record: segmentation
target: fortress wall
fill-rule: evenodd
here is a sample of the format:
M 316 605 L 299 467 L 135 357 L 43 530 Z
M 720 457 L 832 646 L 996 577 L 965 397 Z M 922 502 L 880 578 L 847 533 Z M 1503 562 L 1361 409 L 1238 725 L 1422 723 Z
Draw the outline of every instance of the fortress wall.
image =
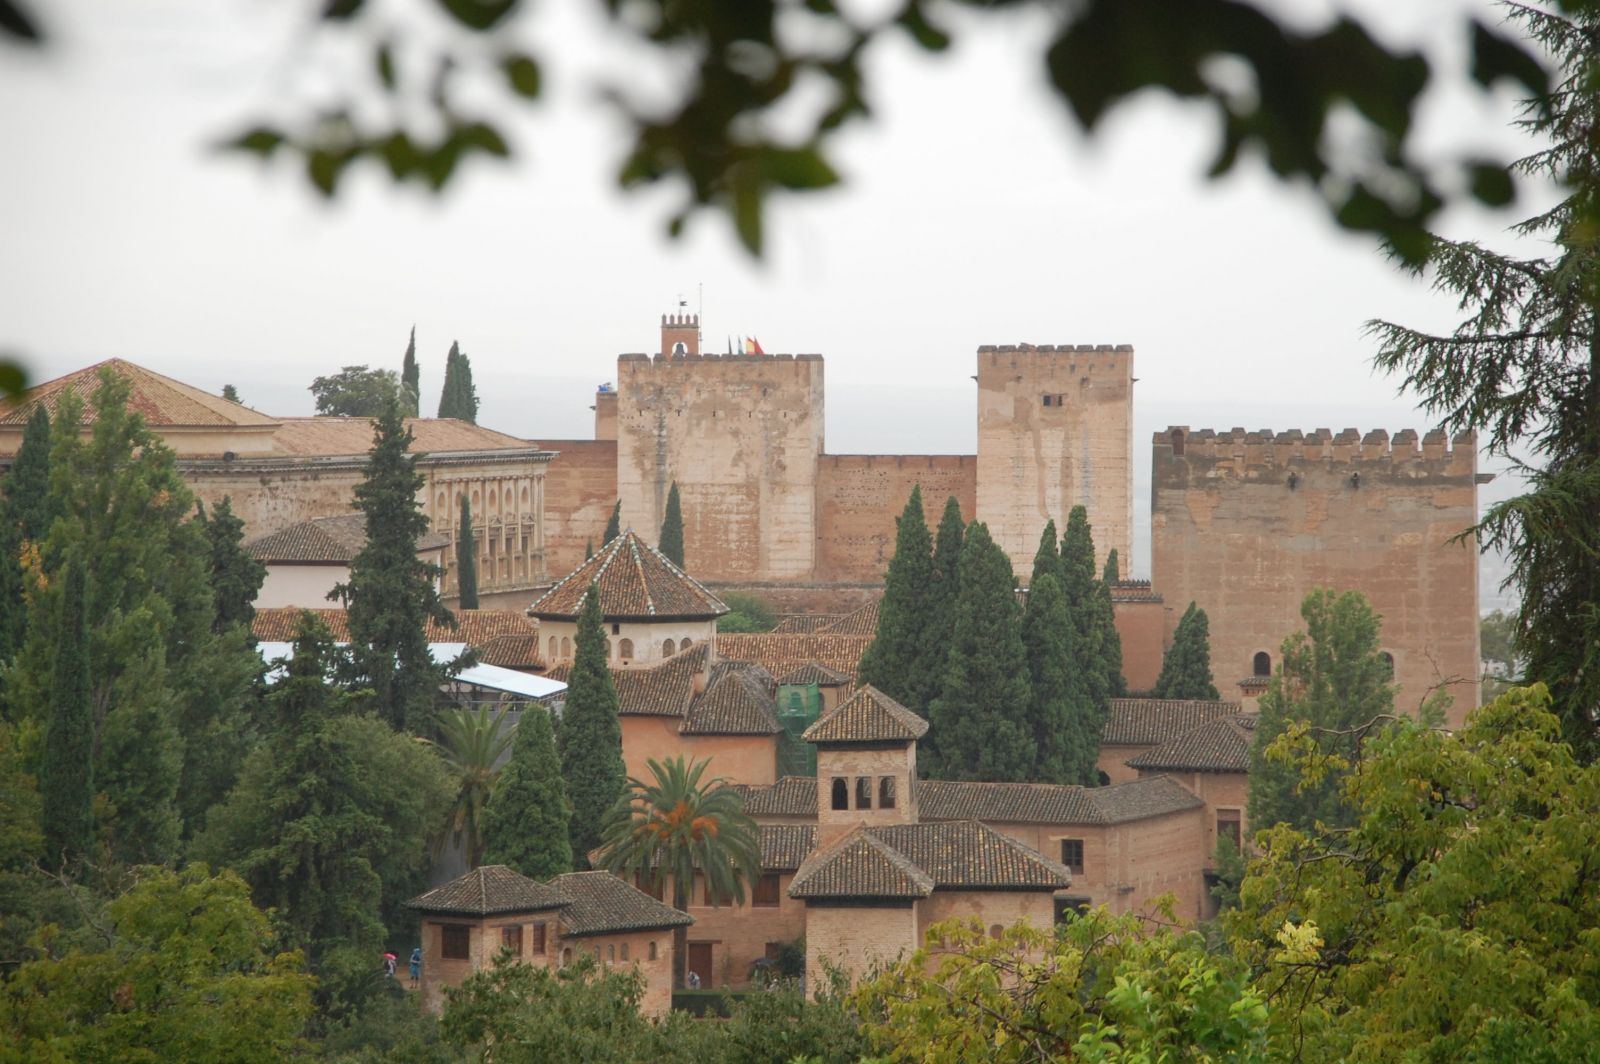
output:
M 1397 707 L 1412 711 L 1434 684 L 1453 680 L 1449 721 L 1456 725 L 1477 702 L 1479 661 L 1477 548 L 1474 541 L 1448 542 L 1477 519 L 1476 446 L 1470 433 L 1449 441 L 1443 432 L 1429 433 L 1419 446 L 1415 431 L 1332 432 L 1193 432 L 1181 427 L 1156 434 L 1153 443 L 1152 528 L 1153 583 L 1173 606 L 1194 600 L 1209 613 L 1213 672 L 1224 697 L 1236 697 L 1235 682 L 1250 674 L 1255 653 L 1265 650 L 1277 668 L 1283 638 L 1303 627 L 1298 608 L 1306 592 L 1318 587 L 1362 591 L 1383 619 L 1382 646 L 1396 661 Z
M 1131 558 L 1132 499 L 1131 488 L 1133 349 L 1128 345 L 988 345 L 978 348 L 978 436 L 976 518 L 986 523 L 994 539 L 1009 553 L 1018 576 L 1028 575 L 1043 524 L 1053 518 L 1061 528 L 1074 504 L 1087 506 L 1099 563 L 1113 547 L 1123 559 Z
M 657 536 L 671 483 L 679 484 L 685 527 L 685 558 L 687 570 L 706 580 L 808 580 L 815 566 L 816 469 L 823 446 L 823 361 L 820 355 L 703 356 L 696 354 L 650 357 L 635 353 L 618 357 L 617 482 L 625 524 L 653 542 Z
M 559 452 L 546 468 L 544 521 L 547 569 L 551 579 L 560 579 L 584 561 L 586 546 L 591 540 L 598 550 L 613 506 L 618 497 L 616 440 L 540 440 L 540 447 Z
M 936 531 L 948 496 L 956 497 L 967 521 L 976 510 L 976 457 L 956 455 L 924 456 L 824 455 L 819 461 L 816 494 L 816 581 L 882 581 L 895 548 L 896 522 L 915 486 L 921 485 L 924 513 L 931 533 Z

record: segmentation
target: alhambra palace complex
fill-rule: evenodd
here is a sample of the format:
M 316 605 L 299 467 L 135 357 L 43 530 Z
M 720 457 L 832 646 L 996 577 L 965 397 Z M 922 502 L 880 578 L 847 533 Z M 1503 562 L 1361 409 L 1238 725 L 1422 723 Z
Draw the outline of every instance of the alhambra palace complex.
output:
M 620 355 L 615 384 L 596 393 L 594 440 L 525 440 L 454 420 L 412 420 L 432 536 L 418 551 L 453 565 L 456 499 L 470 497 L 478 534 L 481 610 L 461 612 L 461 629 L 434 638 L 473 643 L 482 662 L 563 679 L 570 664 L 579 597 L 592 580 L 600 590 L 621 706 L 625 764 L 636 777 L 649 757 L 712 758 L 711 772 L 740 786 L 762 833 L 764 875 L 742 905 L 711 906 L 698 892 L 684 915 L 611 876 L 585 872 L 538 884 L 501 867 L 478 869 L 415 900 L 423 927 L 425 1001 L 508 945 L 535 963 L 560 963 L 576 951 L 642 966 L 651 1011 L 667 1007 L 675 929 L 687 925 L 687 964 L 703 985 L 740 984 L 775 945 L 804 936 L 812 987 L 824 961 L 855 971 L 914 947 L 930 922 L 961 914 L 998 926 L 1027 916 L 1042 925 L 1074 905 L 1133 911 L 1170 892 L 1186 921 L 1211 913 L 1207 879 L 1219 834 L 1242 838 L 1252 712 L 1306 592 L 1319 586 L 1363 591 L 1380 614 L 1403 708 L 1442 684 L 1453 693 L 1452 724 L 1476 704 L 1479 667 L 1477 546 L 1450 540 L 1477 520 L 1475 441 L 1436 433 L 1167 429 L 1152 439 L 1152 580 L 1122 582 L 1112 593 L 1130 692 L 1152 688 L 1178 616 L 1192 600 L 1208 612 L 1218 703 L 1117 699 L 1101 743 L 1102 787 L 918 781 L 915 751 L 928 723 L 872 688 L 856 686 L 855 668 L 875 629 L 876 601 L 905 499 L 920 484 L 931 526 L 953 494 L 966 517 L 985 522 L 1025 581 L 1043 524 L 1085 504 L 1099 552 L 1131 558 L 1133 349 L 1126 345 L 985 346 L 977 349 L 977 455 L 833 455 L 824 448 L 822 356 L 702 354 L 696 316 L 663 316 L 658 353 Z M 372 431 L 365 418 L 270 417 L 123 361 L 102 364 L 130 380 L 133 406 L 176 452 L 184 477 L 207 504 L 228 495 L 269 575 L 258 605 L 257 636 L 281 640 L 298 608 L 321 608 L 343 628 L 323 599 L 365 537 L 348 516 Z M 0 410 L 0 454 L 14 454 L 32 406 L 93 389 L 95 366 L 43 384 Z M 787 616 L 772 634 L 717 634 L 723 592 L 756 590 Z M 652 547 L 673 482 L 681 491 L 687 574 Z M 626 533 L 586 558 L 619 498 Z

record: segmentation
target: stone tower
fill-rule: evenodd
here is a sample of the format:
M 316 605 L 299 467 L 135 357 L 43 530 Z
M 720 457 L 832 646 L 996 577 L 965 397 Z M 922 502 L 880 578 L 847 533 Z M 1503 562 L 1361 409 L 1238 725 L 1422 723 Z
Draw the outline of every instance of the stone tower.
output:
M 1011 559 L 1017 575 L 1028 575 L 1044 524 L 1052 518 L 1061 530 L 1073 505 L 1084 504 L 1092 527 L 1098 565 L 1114 547 L 1125 568 L 1131 558 L 1133 349 L 1130 345 L 980 346 L 977 357 L 978 423 L 976 514 Z
M 823 446 L 823 363 L 821 355 L 701 355 L 697 316 L 666 314 L 662 321 L 661 352 L 653 357 L 630 353 L 619 357 L 617 385 L 617 476 L 623 523 L 653 543 L 657 538 L 671 483 L 678 483 L 684 520 L 686 566 L 698 576 L 714 581 L 760 579 L 806 580 L 814 573 L 817 469 Z
M 1224 698 L 1262 683 L 1278 665 L 1284 637 L 1305 627 L 1298 611 L 1304 595 L 1316 588 L 1362 591 L 1382 618 L 1381 646 L 1394 663 L 1398 710 L 1413 711 L 1432 687 L 1443 683 L 1455 699 L 1447 717 L 1454 726 L 1477 704 L 1479 656 L 1477 547 L 1474 538 L 1451 541 L 1477 521 L 1476 443 L 1469 433 L 1450 440 L 1438 430 L 1419 440 L 1416 431 L 1356 431 L 1220 432 L 1174 427 L 1154 435 L 1153 448 L 1152 564 L 1154 584 L 1179 608 L 1193 600 L 1210 615 L 1211 667 Z

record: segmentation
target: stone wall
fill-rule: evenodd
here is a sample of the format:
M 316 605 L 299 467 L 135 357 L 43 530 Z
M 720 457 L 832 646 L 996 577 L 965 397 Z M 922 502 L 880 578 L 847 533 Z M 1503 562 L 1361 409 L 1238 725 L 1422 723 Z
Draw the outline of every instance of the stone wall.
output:
M 1396 707 L 1412 712 L 1434 684 L 1448 684 L 1454 698 L 1448 721 L 1457 726 L 1478 700 L 1478 553 L 1474 539 L 1450 541 L 1477 520 L 1476 447 L 1470 434 L 1449 442 L 1443 432 L 1430 433 L 1420 444 L 1414 431 L 1341 432 L 1211 432 L 1178 427 L 1156 434 L 1153 444 L 1152 562 L 1154 583 L 1172 604 L 1196 601 L 1209 614 L 1213 671 L 1220 690 L 1231 691 L 1237 679 L 1250 674 L 1256 653 L 1266 653 L 1275 669 L 1284 637 L 1304 627 L 1298 610 L 1307 591 L 1320 587 L 1364 592 L 1383 619 L 1381 645 L 1394 659 L 1399 692 Z
M 1159 678 L 1174 619 L 1159 594 L 1125 595 L 1113 589 L 1113 609 L 1114 625 L 1121 641 L 1123 673 L 1129 692 L 1151 691 Z
M 586 546 L 590 544 L 597 550 L 602 545 L 604 531 L 617 498 L 617 445 L 615 437 L 615 392 L 611 394 L 609 406 L 613 414 L 610 439 L 540 441 L 540 447 L 558 452 L 547 468 L 544 518 L 547 567 L 552 580 L 558 580 L 579 566 L 586 559 Z M 653 540 L 657 526 L 647 538 Z
M 678 483 L 684 519 L 686 569 L 708 580 L 772 579 L 809 580 L 815 564 L 817 460 L 823 449 L 823 362 L 819 355 L 705 356 L 650 357 L 633 353 L 618 360 L 617 481 L 625 523 L 652 543 L 657 536 L 671 483 Z
M 969 520 L 976 511 L 977 463 L 975 456 L 951 455 L 923 456 L 825 455 L 819 461 L 816 492 L 816 580 L 827 582 L 858 581 L 881 583 L 895 548 L 896 522 L 914 487 L 921 485 L 924 513 L 931 532 L 937 528 L 948 497 L 953 496 L 959 501 L 964 519 Z
M 1029 574 L 1042 527 L 1051 518 L 1062 528 L 1073 505 L 1085 504 L 1093 531 L 1098 564 L 1113 547 L 1124 560 L 1131 559 L 1132 407 L 1133 351 L 1130 345 L 986 346 L 978 348 L 978 436 L 976 518 L 986 523 L 993 538 L 1008 553 L 1019 576 Z

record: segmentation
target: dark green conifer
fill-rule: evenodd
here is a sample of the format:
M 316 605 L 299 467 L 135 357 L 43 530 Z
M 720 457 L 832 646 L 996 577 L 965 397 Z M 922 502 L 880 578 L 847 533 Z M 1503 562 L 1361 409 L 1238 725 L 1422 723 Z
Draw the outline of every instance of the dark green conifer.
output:
M 1120 583 L 1120 568 L 1117 548 L 1113 548 L 1108 552 L 1102 572 L 1101 580 L 1109 586 Z
M 959 589 L 955 609 L 955 629 L 940 693 L 930 706 L 930 736 L 937 736 L 934 764 L 928 766 L 928 775 L 943 779 L 1015 781 L 1027 780 L 1035 764 L 1033 731 L 1030 723 L 1032 699 L 1011 561 L 991 538 L 985 525 L 976 521 L 967 529 L 959 572 Z
M 51 869 L 78 862 L 89 853 L 93 842 L 93 742 L 95 724 L 90 685 L 85 568 L 83 564 L 69 564 L 66 571 L 52 685 L 49 695 L 44 747 L 39 776 L 46 861 Z
M 1084 688 L 1094 706 L 1106 705 L 1110 696 L 1110 686 L 1107 682 L 1104 661 L 1104 636 L 1097 615 L 1093 540 L 1085 508 L 1080 505 L 1072 508 L 1061 544 L 1061 576 L 1069 613 L 1075 626 L 1077 653 L 1082 664 Z
M 567 795 L 573 808 L 569 835 L 574 863 L 578 868 L 588 868 L 588 854 L 599 844 L 606 815 L 626 789 L 627 777 L 623 761 L 617 694 L 607 662 L 606 642 L 597 588 L 591 583 L 578 616 L 575 655 L 568 679 L 568 688 L 557 740 Z
M 1101 658 L 1108 698 L 1120 698 L 1126 694 L 1126 683 L 1123 673 L 1123 662 L 1120 635 L 1115 626 L 1115 616 L 1110 584 L 1098 580 L 1095 590 L 1095 623 L 1100 632 Z
M 621 503 L 619 498 L 615 504 L 609 520 L 605 528 L 602 540 L 602 545 L 608 544 L 620 535 L 621 529 Z
M 401 401 L 406 416 L 417 417 L 420 411 L 420 369 L 416 358 L 415 345 L 415 326 L 413 325 L 407 347 L 404 355 L 400 380 L 401 388 Z
M 1056 578 L 1060 590 L 1062 564 L 1057 541 L 1057 530 L 1053 520 L 1048 520 L 1041 534 L 1040 542 L 1034 560 L 1029 583 L 1030 592 L 1041 577 L 1048 574 Z
M 594 549 L 592 539 L 586 540 L 585 555 L 585 561 L 591 560 L 594 556 Z
M 222 390 L 221 397 L 226 400 L 237 404 L 241 402 L 239 394 L 234 385 L 230 384 L 225 384 Z
M 679 490 L 675 480 L 670 488 L 663 521 L 660 532 L 658 547 L 661 553 L 681 569 L 685 567 L 684 556 L 684 531 Z
M 485 863 L 506 865 L 527 876 L 540 880 L 573 870 L 570 834 L 572 807 L 567 798 L 549 712 L 542 707 L 532 704 L 522 710 L 511 757 L 496 779 L 484 813 Z
M 954 606 L 959 584 L 959 565 L 965 528 L 958 499 L 949 495 L 935 535 L 933 555 L 933 581 L 928 598 L 925 638 L 927 650 L 927 672 L 930 677 L 930 700 L 936 694 L 943 675 L 954 630 Z
M 28 618 L 26 606 L 22 554 L 27 543 L 39 543 L 48 530 L 50 426 L 48 412 L 42 403 L 36 406 L 28 422 L 20 448 L 4 484 L 4 497 L 0 501 L 0 662 L 10 662 L 21 649 L 26 636 Z
M 442 418 L 455 418 L 475 424 L 479 403 L 472 377 L 470 361 L 467 355 L 460 351 L 458 342 L 453 342 L 447 360 L 438 416 Z
M 426 631 L 429 620 L 453 626 L 455 620 L 440 602 L 437 585 L 440 569 L 417 558 L 417 540 L 428 531 L 428 521 L 416 501 L 425 479 L 415 469 L 416 457 L 408 453 L 413 436 L 403 423 L 397 397 L 390 397 L 374 427 L 374 442 L 361 483 L 355 488 L 356 506 L 366 517 L 367 541 L 351 563 L 349 580 L 329 594 L 345 603 L 358 682 L 372 690 L 377 714 L 396 729 L 431 730 L 430 712 L 446 672 L 431 659 Z
M 259 592 L 266 575 L 266 566 L 243 549 L 243 521 L 231 510 L 231 497 L 224 496 L 208 519 L 202 503 L 198 508 L 198 520 L 205 533 L 209 555 L 210 582 L 215 600 L 215 619 L 212 630 L 219 633 L 235 626 L 250 627 L 255 613 L 253 603 Z
M 1032 737 L 1036 753 L 1036 765 L 1032 779 L 1040 782 L 1093 784 L 1096 779 L 1095 765 L 1100 737 L 1088 731 L 1094 718 L 1080 681 L 1078 660 L 1073 645 L 1075 631 L 1058 577 L 1047 565 L 1030 586 L 1023 621 L 1023 640 L 1027 651 L 1029 676 L 1033 700 Z M 1050 558 L 1055 559 L 1055 543 L 1051 527 Z
M 926 714 L 929 701 L 936 692 L 937 676 L 926 675 L 925 665 L 928 653 L 927 630 L 930 616 L 929 599 L 934 583 L 931 540 L 924 516 L 920 487 L 914 487 L 897 524 L 896 549 L 889 563 L 875 638 L 863 655 L 857 672 L 861 682 L 875 687 L 920 714 Z
M 460 497 L 456 550 L 458 602 L 460 609 L 478 609 L 477 555 L 476 543 L 469 498 L 463 493 Z
M 1207 615 L 1192 600 L 1174 631 L 1173 642 L 1165 654 L 1162 669 L 1153 693 L 1153 697 L 1167 699 L 1219 699 L 1219 693 L 1214 684 L 1209 659 L 1209 632 Z

